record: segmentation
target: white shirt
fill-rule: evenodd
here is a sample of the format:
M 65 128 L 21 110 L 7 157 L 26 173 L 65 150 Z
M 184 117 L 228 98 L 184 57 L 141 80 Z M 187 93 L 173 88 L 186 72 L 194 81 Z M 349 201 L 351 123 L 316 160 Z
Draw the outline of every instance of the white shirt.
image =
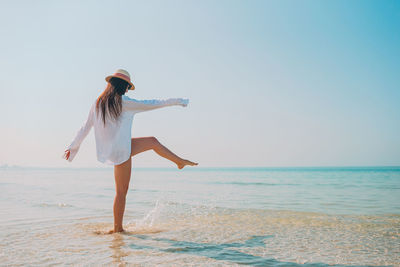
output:
M 94 125 L 96 145 L 97 158 L 100 162 L 111 165 L 118 165 L 128 160 L 131 154 L 131 130 L 134 114 L 167 106 L 178 105 L 186 106 L 189 101 L 188 99 L 178 98 L 170 98 L 166 100 L 159 100 L 155 99 L 151 100 L 138 100 L 130 98 L 126 95 L 122 95 L 122 111 L 117 122 L 107 116 L 106 117 L 106 121 L 105 128 L 102 119 L 101 114 L 97 114 L 96 109 L 96 100 L 92 105 L 87 119 L 78 132 L 72 142 L 68 147 L 70 154 L 68 161 L 72 161 L 76 155 L 83 140 L 88 134 Z

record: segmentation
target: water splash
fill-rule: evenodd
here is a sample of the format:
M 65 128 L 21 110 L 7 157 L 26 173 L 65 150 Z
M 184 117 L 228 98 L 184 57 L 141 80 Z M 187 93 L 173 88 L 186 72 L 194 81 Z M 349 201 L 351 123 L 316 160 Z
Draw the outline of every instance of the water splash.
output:
M 129 227 L 133 224 L 135 229 L 136 228 L 151 228 L 153 227 L 155 222 L 160 216 L 160 214 L 163 209 L 165 205 L 164 201 L 160 199 L 158 199 L 155 204 L 154 208 L 147 213 L 143 218 L 136 220 L 134 220 L 128 223 L 128 227 Z

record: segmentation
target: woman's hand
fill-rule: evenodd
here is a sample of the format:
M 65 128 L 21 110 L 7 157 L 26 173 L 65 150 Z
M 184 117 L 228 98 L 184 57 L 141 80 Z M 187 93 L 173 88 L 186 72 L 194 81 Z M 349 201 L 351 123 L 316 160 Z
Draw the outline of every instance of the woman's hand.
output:
M 179 105 L 183 105 L 181 106 L 186 107 L 188 105 L 189 101 L 189 99 L 181 99 L 181 104 Z
M 63 156 L 64 159 L 68 160 L 70 155 L 70 150 L 66 149 L 68 150 L 65 150 L 65 152 Z

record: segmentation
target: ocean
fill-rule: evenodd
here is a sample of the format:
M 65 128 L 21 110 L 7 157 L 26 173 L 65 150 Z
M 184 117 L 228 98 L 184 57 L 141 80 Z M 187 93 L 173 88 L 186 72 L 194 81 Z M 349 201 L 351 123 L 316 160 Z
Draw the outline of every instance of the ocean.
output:
M 104 234 L 113 228 L 113 204 L 115 193 L 113 169 L 33 168 L 0 168 L 0 266 L 43 266 L 62 265 L 91 266 L 266 266 L 400 266 L 400 167 L 270 168 L 207 168 L 186 166 L 183 170 L 168 168 L 133 168 L 126 204 L 124 219 L 125 233 Z

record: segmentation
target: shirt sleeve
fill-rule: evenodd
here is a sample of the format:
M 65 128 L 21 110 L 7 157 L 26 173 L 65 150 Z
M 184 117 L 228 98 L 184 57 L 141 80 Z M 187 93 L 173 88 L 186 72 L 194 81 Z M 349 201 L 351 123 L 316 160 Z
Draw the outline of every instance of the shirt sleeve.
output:
M 129 98 L 125 98 L 123 104 L 124 102 L 124 108 L 131 111 L 135 111 L 135 113 L 151 110 L 168 106 L 179 105 L 185 106 L 187 105 L 189 101 L 188 99 L 178 98 L 171 98 L 164 100 L 153 99 L 151 100 L 140 100 Z
M 73 160 L 77 153 L 79 149 L 82 142 L 88 134 L 90 131 L 94 123 L 94 113 L 95 103 L 94 103 L 91 108 L 88 116 L 86 121 L 81 127 L 77 133 L 71 144 L 66 148 L 70 150 L 70 155 L 68 159 L 69 163 Z

